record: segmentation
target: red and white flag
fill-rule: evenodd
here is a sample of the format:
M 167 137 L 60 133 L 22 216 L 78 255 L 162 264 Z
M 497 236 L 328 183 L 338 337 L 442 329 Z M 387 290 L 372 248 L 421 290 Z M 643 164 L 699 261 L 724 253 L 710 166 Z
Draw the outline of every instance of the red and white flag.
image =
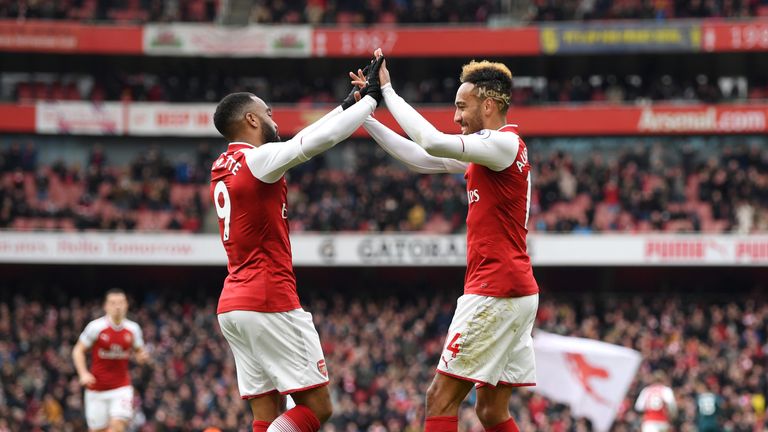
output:
M 583 338 L 561 336 L 541 331 L 534 333 L 534 346 L 537 369 L 537 386 L 530 389 L 554 401 L 569 405 L 574 415 L 590 419 L 594 429 L 599 432 L 609 431 L 642 359 L 639 352 L 620 346 Z

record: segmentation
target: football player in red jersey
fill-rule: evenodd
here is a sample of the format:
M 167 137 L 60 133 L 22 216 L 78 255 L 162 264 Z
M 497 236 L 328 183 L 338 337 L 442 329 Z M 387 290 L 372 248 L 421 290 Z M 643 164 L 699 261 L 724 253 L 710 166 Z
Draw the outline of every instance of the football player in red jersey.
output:
M 646 387 L 643 388 L 638 397 L 635 404 L 635 410 L 643 413 L 641 428 L 641 432 L 667 432 L 674 429 L 672 424 L 677 415 L 678 408 L 672 388 L 667 385 L 668 380 L 662 371 L 656 371 L 654 374 L 654 382 Z
M 250 93 L 235 93 L 224 97 L 217 107 L 214 117 L 215 128 L 230 142 L 227 149 L 212 165 L 211 194 L 219 221 L 221 237 L 228 259 L 228 275 L 225 279 L 217 310 L 220 327 L 234 354 L 240 397 L 248 400 L 254 416 L 253 432 L 315 432 L 332 413 L 325 360 L 311 314 L 302 309 L 297 295 L 289 235 L 286 171 L 335 145 L 352 134 L 375 109 L 381 96 L 378 80 L 379 60 L 371 66 L 367 85 L 359 91 L 363 98 L 355 104 L 354 90 L 341 105 L 288 141 L 280 142 L 277 125 L 272 118 L 272 109 L 261 99 Z M 281 396 L 290 394 L 297 406 L 281 414 Z
M 86 419 L 90 431 L 124 432 L 133 417 L 133 390 L 128 369 L 130 355 L 135 352 L 137 362 L 144 363 L 148 361 L 150 355 L 145 351 L 142 332 L 138 324 L 126 318 L 128 303 L 125 293 L 119 289 L 111 289 L 106 293 L 104 305 L 105 315 L 89 323 L 83 331 L 73 349 L 72 356 L 81 383 L 85 388 L 84 403 Z M 91 349 L 91 370 L 86 365 L 86 352 Z
M 476 412 L 486 431 L 518 431 L 517 425 L 509 414 L 508 405 L 514 387 L 535 385 L 535 365 L 531 334 L 538 305 L 538 288 L 527 252 L 526 240 L 531 191 L 530 165 L 526 146 L 517 133 L 517 126 L 506 122 L 513 76 L 505 64 L 473 61 L 463 67 L 460 78 L 461 84 L 456 95 L 454 121 L 462 127 L 459 135 L 441 133 L 394 91 L 385 62 L 380 69 L 380 83 L 384 101 L 395 119 L 412 140 L 406 139 L 370 117 L 364 122 L 364 127 L 383 149 L 413 170 L 422 173 L 463 173 L 467 181 L 468 210 L 467 221 L 467 266 L 463 295 L 458 300 L 456 310 L 437 369 L 437 373 L 427 392 L 425 432 L 456 432 L 459 406 L 473 385 L 477 386 Z M 364 85 L 363 76 L 351 74 L 355 85 Z M 379 48 L 375 53 L 376 58 L 383 58 Z

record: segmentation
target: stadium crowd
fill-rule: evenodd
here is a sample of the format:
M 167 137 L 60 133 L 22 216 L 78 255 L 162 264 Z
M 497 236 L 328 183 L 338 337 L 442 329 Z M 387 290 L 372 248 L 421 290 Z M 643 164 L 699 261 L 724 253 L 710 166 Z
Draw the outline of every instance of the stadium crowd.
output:
M 619 413 L 614 431 L 639 430 L 640 415 L 631 408 L 639 390 L 662 371 L 675 391 L 680 410 L 676 430 L 695 431 L 695 394 L 704 388 L 724 397 L 720 430 L 730 432 L 761 430 L 755 427 L 762 414 L 766 392 L 768 306 L 763 295 L 710 298 L 697 294 L 666 293 L 662 295 L 607 295 L 598 300 L 587 296 L 561 297 L 553 293 L 540 306 L 537 329 L 602 340 L 640 350 L 644 361 Z M 428 296 L 359 300 L 336 294 L 312 299 L 308 304 L 323 342 L 330 374 L 335 414 L 322 431 L 420 432 L 423 419 L 423 395 L 434 372 L 455 301 L 446 297 Z M 233 359 L 217 326 L 214 297 L 199 302 L 171 300 L 162 296 L 148 295 L 142 303 L 133 305 L 130 317 L 141 324 L 152 359 L 147 367 L 132 366 L 137 412 L 133 425 L 140 431 L 199 431 L 211 426 L 230 432 L 248 431 L 250 414 L 237 393 Z M 64 292 L 47 292 L 44 302 L 20 295 L 0 302 L 0 431 L 84 431 L 82 393 L 70 357 L 71 348 L 87 322 L 101 313 L 99 302 L 67 298 Z M 555 432 L 590 431 L 589 421 L 573 418 L 568 408 L 521 389 L 512 399 L 511 410 L 523 431 Z M 473 394 L 461 409 L 460 432 L 482 431 L 471 407 Z
M 348 94 L 349 80 L 341 76 L 336 79 L 296 77 L 292 79 L 257 76 L 235 76 L 225 72 L 202 75 L 170 73 L 161 77 L 150 73 L 131 74 L 115 70 L 100 75 L 98 79 L 93 76 L 19 73 L 0 75 L 0 82 L 4 82 L 2 98 L 7 101 L 26 103 L 37 101 L 78 100 L 105 101 L 194 102 L 217 102 L 221 95 L 239 91 L 250 91 L 272 103 L 313 104 L 334 103 Z M 768 99 L 768 83 L 764 76 L 709 76 L 702 74 L 691 77 L 664 75 L 637 75 L 621 76 L 596 74 L 588 76 L 577 76 L 560 79 L 556 77 L 516 76 L 512 96 L 513 106 L 598 103 L 633 104 L 656 101 L 721 103 Z M 456 76 L 441 73 L 403 83 L 399 92 L 408 100 L 418 104 L 453 104 L 458 81 Z
M 562 151 L 537 140 L 529 141 L 533 171 L 533 187 L 529 230 L 544 232 L 732 232 L 747 233 L 768 231 L 768 154 L 763 143 L 745 141 L 740 145 L 698 145 L 675 142 L 630 142 L 604 149 Z M 112 162 L 103 146 L 95 145 L 85 165 L 63 163 L 39 164 L 36 144 L 16 142 L 0 151 L 0 226 L 20 230 L 179 230 L 195 232 L 206 231 L 206 222 L 216 221 L 209 202 L 209 170 L 219 145 L 202 142 L 194 152 L 174 152 L 171 159 L 156 147 L 137 154 L 132 161 Z M 435 233 L 463 233 L 467 202 L 462 175 L 418 175 L 408 171 L 368 140 L 356 140 L 333 149 L 337 164 L 322 156 L 292 170 L 288 180 L 291 231 L 423 231 Z
M 566 0 L 533 0 L 528 20 L 535 21 L 610 20 L 623 19 L 653 19 L 660 20 L 667 19 L 741 17 L 748 17 L 758 15 L 768 15 L 768 3 L 764 0 L 686 0 L 664 1 L 636 0 L 580 0 L 576 1 Z
M 498 0 L 469 1 L 465 0 L 380 0 L 364 2 L 349 0 L 313 0 L 297 1 L 281 0 L 275 1 L 257 0 L 252 3 L 250 19 L 252 23 L 313 24 L 358 24 L 427 23 L 486 23 L 492 16 L 511 12 Z M 745 17 L 768 14 L 768 7 L 765 0 L 687 0 L 665 1 L 635 0 L 531 0 L 527 6 L 523 4 L 521 18 L 526 21 L 591 20 L 620 19 L 664 19 L 720 17 Z M 216 19 L 221 2 L 217 0 L 119 0 L 0 0 L 0 18 L 135 22 L 211 22 Z

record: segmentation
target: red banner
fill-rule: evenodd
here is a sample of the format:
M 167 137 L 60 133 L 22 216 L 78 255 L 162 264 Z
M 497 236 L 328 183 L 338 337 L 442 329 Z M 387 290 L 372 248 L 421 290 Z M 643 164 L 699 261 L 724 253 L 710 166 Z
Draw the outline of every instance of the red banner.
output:
M 466 27 L 462 28 L 444 27 L 412 28 L 378 27 L 365 29 L 315 29 L 313 37 L 313 55 L 320 57 L 370 57 L 374 49 L 381 47 L 386 55 L 402 57 L 421 56 L 433 57 L 460 56 L 489 56 L 534 55 L 541 53 L 538 28 L 504 29 L 492 29 L 480 27 Z
M 35 125 L 36 111 L 35 106 L 29 105 L 0 105 L 0 131 L 5 132 L 27 133 L 36 131 Z
M 746 51 L 768 51 L 768 20 L 760 20 L 761 21 L 727 23 L 729 22 L 707 23 L 706 21 L 703 26 L 702 45 L 702 49 L 706 51 L 713 52 Z
M 122 26 L 118 25 L 98 26 L 67 23 L 34 21 L 28 22 L 6 21 L 0 21 L 0 51 L 34 52 L 77 53 L 112 54 L 142 54 L 142 26 Z
M 651 135 L 674 135 L 678 134 L 701 135 L 768 133 L 768 105 L 756 105 L 693 105 L 687 106 L 657 105 L 641 108 L 630 106 L 612 106 L 608 105 L 560 107 L 512 108 L 508 116 L 509 122 L 519 124 L 520 133 L 525 137 L 545 136 Z M 277 107 L 275 117 L 286 136 L 295 133 L 324 114 L 326 110 L 311 110 L 281 109 Z M 450 108 L 420 107 L 419 112 L 439 129 L 447 133 L 460 133 L 459 128 L 453 121 L 454 110 Z M 402 132 L 388 111 L 380 109 L 375 115 L 378 120 L 396 130 Z M 356 136 L 365 136 L 365 132 L 359 129 Z
M 716 105 L 690 105 L 684 106 L 659 104 L 643 107 L 616 105 L 595 105 L 522 108 L 512 107 L 507 120 L 518 125 L 523 137 L 546 136 L 686 135 L 760 134 L 768 133 L 768 104 Z M 0 132 L 56 133 L 155 136 L 219 136 L 209 121 L 216 104 L 127 103 L 111 102 L 97 104 L 61 101 L 53 103 L 39 103 L 35 106 L 13 105 L 0 105 Z M 276 105 L 274 115 L 283 136 L 289 137 L 321 117 L 332 107 L 311 108 L 293 105 L 286 106 Z M 416 107 L 428 120 L 445 133 L 459 133 L 459 127 L 452 122 L 454 111 L 450 105 Z M 374 114 L 381 122 L 401 132 L 391 114 L 384 108 Z M 354 136 L 367 136 L 361 128 Z
M 509 28 L 463 27 L 380 27 L 339 29 L 311 28 L 312 38 L 311 54 L 303 51 L 297 56 L 334 57 L 368 57 L 376 47 L 382 47 L 388 56 L 416 57 L 532 56 L 542 53 L 541 39 L 550 44 L 558 41 L 554 37 L 561 31 L 573 31 L 574 24 L 547 24 L 543 33 L 540 27 Z M 128 25 L 86 25 L 68 22 L 0 20 L 0 51 L 112 54 L 146 54 L 142 45 L 142 37 L 151 27 Z M 768 20 L 730 21 L 688 21 L 696 28 L 702 27 L 700 46 L 702 50 L 713 52 L 752 51 L 768 51 Z M 646 33 L 659 25 L 648 21 L 631 21 L 631 25 Z M 216 28 L 220 32 L 231 32 L 236 40 L 239 29 Z M 211 51 L 210 56 L 232 55 L 229 48 L 219 53 Z M 698 36 L 695 47 L 699 47 Z M 601 52 L 598 46 L 594 52 Z M 264 54 L 253 52 L 257 56 Z

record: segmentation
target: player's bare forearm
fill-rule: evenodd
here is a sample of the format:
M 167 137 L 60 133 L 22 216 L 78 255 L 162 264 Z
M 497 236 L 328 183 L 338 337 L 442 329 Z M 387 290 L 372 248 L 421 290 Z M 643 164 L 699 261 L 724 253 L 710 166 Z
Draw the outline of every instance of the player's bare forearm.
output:
M 88 372 L 87 365 L 86 366 L 85 348 L 81 342 L 77 342 L 73 348 L 72 353 L 73 362 L 75 366 L 78 375 L 82 375 Z
M 95 377 L 90 372 L 87 367 L 86 360 L 86 346 L 82 342 L 78 341 L 73 348 L 72 355 L 73 361 L 81 384 L 87 387 L 95 383 Z
M 151 361 L 150 356 L 146 349 L 144 347 L 140 347 L 135 350 L 135 358 L 137 362 L 138 363 L 142 365 L 147 364 Z

